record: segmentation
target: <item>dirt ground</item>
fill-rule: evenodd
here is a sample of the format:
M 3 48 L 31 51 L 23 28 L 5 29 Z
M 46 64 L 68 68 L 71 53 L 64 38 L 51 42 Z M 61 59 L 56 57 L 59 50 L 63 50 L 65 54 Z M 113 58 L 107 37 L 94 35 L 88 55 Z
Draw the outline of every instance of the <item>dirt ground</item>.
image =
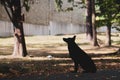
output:
M 119 36 L 116 35 L 118 34 L 112 34 L 112 45 L 111 47 L 107 47 L 104 45 L 105 41 L 105 35 L 103 34 L 101 34 L 98 36 L 100 47 L 94 47 L 90 45 L 88 40 L 86 38 L 85 34 L 76 34 L 77 36 L 76 43 L 87 53 L 91 56 L 94 61 L 96 65 L 98 70 L 97 73 L 88 73 L 82 74 L 82 69 L 80 68 L 78 73 L 72 73 L 69 71 L 73 70 L 73 63 L 71 59 L 69 57 L 66 43 L 61 39 L 64 37 L 70 37 L 74 35 L 70 35 L 52 36 L 36 36 L 26 37 L 27 48 L 28 52 L 28 56 L 24 58 L 17 57 L 11 56 L 13 49 L 13 44 L 14 40 L 12 37 L 8 38 L 0 38 L 0 62 L 0 80 L 120 80 L 120 75 L 119 77 L 120 71 L 120 54 L 114 54 L 120 47 L 120 40 Z
M 97 71 L 97 73 L 83 73 L 85 74 L 77 73 L 68 73 L 54 74 L 47 76 L 42 76 L 38 74 L 36 74 L 28 76 L 20 76 L 15 78 L 11 78 L 7 79 L 9 78 L 4 78 L 0 79 L 1 80 L 120 80 L 120 76 L 119 73 L 120 75 L 120 70 L 99 70 L 101 71 Z

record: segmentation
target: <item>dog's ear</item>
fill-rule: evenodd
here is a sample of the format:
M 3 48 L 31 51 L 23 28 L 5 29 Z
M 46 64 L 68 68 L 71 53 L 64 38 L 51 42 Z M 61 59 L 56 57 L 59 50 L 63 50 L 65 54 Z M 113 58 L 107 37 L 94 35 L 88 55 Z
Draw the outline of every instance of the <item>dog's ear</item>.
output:
M 63 38 L 63 41 L 67 42 L 67 39 L 65 38 Z
M 74 35 L 73 37 L 74 41 L 76 39 L 76 35 Z

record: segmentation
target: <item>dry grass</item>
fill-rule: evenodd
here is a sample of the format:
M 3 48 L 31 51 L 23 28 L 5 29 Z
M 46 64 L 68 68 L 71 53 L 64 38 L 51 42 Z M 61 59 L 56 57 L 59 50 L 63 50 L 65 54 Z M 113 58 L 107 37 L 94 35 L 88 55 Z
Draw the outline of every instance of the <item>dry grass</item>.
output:
M 29 53 L 30 54 L 35 51 L 34 55 L 36 53 L 42 54 L 40 53 L 43 52 L 50 52 L 55 53 L 53 52 L 57 53 L 61 53 L 63 52 L 63 53 L 67 51 L 66 45 L 67 46 L 65 42 L 63 42 L 62 38 L 65 37 L 70 37 L 74 35 L 62 35 L 60 36 L 31 36 L 25 37 L 27 46 L 27 49 Z M 120 33 L 113 33 L 112 36 L 112 45 L 114 46 L 110 47 L 105 47 L 104 45 L 106 38 L 105 40 L 105 35 L 104 33 L 100 33 L 98 36 L 98 42 L 99 42 L 101 47 L 100 48 L 94 47 L 93 47 L 89 44 L 89 40 L 86 39 L 86 35 L 84 34 L 76 34 L 77 36 L 76 42 L 80 45 L 79 46 L 87 52 L 90 53 L 110 53 L 116 51 L 118 49 L 120 42 Z M 0 38 L 0 54 L 3 55 L 12 54 L 14 43 L 14 38 L 12 37 L 8 38 Z
M 0 76 L 3 77 L 9 76 L 10 78 L 14 73 L 14 76 L 26 75 L 30 75 L 36 73 L 42 75 L 48 74 L 46 75 L 48 75 L 60 73 L 64 73 L 69 72 L 72 68 L 70 67 L 73 67 L 73 64 L 67 53 L 68 53 L 67 48 L 67 46 L 65 42 L 63 42 L 62 38 L 65 37 L 70 37 L 74 35 L 62 35 L 60 36 L 29 36 L 25 37 L 27 46 L 28 54 L 32 56 L 33 57 L 19 58 L 14 58 L 10 56 L 11 55 L 13 50 L 13 44 L 14 40 L 13 37 L 7 38 L 0 38 L 0 65 L 3 65 L 1 66 L 0 67 Z M 97 67 L 99 70 L 104 69 L 119 69 L 120 65 L 120 55 L 110 55 L 110 54 L 115 52 L 120 46 L 120 35 L 119 37 L 120 33 L 116 33 L 112 34 L 112 42 L 113 46 L 109 47 L 105 47 L 104 45 L 105 39 L 105 33 L 104 35 L 103 33 L 98 35 L 99 41 L 99 42 L 101 45 L 101 47 L 93 47 L 88 43 L 90 42 L 86 39 L 86 35 L 84 34 L 76 34 L 77 36 L 76 42 L 80 45 L 79 46 L 89 54 L 91 55 L 97 66 Z M 51 54 L 52 58 L 47 57 Z M 82 69 L 78 70 L 81 72 Z M 9 56 L 5 56 L 8 55 L 9 55 Z

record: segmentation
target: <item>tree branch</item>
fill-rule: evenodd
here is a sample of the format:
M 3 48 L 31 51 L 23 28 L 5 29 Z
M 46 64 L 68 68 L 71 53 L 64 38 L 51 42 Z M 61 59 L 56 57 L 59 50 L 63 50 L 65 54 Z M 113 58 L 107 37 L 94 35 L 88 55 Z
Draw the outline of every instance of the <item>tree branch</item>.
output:
M 13 22 L 12 17 L 9 12 L 6 6 L 5 1 L 3 1 L 3 4 L 6 11 L 11 21 Z

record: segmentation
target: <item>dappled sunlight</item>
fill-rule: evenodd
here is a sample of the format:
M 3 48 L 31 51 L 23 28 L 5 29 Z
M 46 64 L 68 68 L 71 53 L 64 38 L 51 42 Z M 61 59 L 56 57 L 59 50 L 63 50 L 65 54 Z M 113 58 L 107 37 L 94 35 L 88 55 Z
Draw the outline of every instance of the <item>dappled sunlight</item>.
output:
M 62 35 L 60 36 L 29 36 L 25 37 L 26 41 L 27 47 L 28 52 L 34 50 L 35 52 L 35 49 L 37 53 L 38 49 L 40 51 L 44 50 L 53 52 L 54 53 L 63 53 L 60 51 L 62 51 L 66 50 L 67 52 L 67 44 L 64 43 L 62 39 L 64 38 L 62 37 L 69 37 L 74 35 Z M 76 39 L 76 44 L 77 42 L 79 46 L 88 53 L 100 54 L 109 53 L 116 51 L 118 48 L 116 47 L 104 47 L 104 45 L 100 46 L 100 48 L 96 47 L 92 47 L 89 43 L 89 42 L 86 38 L 86 34 L 76 34 L 77 38 Z M 9 48 L 13 49 L 13 45 L 14 41 L 13 37 L 9 38 L 3 38 L 1 39 L 0 37 L 0 49 L 4 49 L 6 50 L 2 50 L 0 51 L 5 51 L 9 49 Z M 114 36 L 112 38 L 115 45 L 116 43 L 118 47 L 120 47 L 118 44 L 118 43 L 120 40 L 118 37 Z M 99 33 L 98 38 L 102 40 L 103 39 L 102 37 L 106 35 L 104 34 L 102 35 L 100 34 Z M 12 53 L 11 49 L 10 52 L 11 53 Z
M 111 57 L 113 56 L 110 56 L 106 57 L 96 57 L 92 59 L 97 60 L 105 60 L 103 59 L 107 60 L 111 59 L 112 60 L 119 60 L 120 58 L 120 57 L 115 57 L 117 56 Z
M 68 66 L 69 65 L 70 67 L 71 64 L 66 64 L 62 63 L 57 65 L 64 66 Z M 54 66 L 56 66 L 55 64 Z M 74 64 L 72 64 L 72 65 L 73 65 Z
M 88 53 L 99 54 L 103 54 L 112 53 L 118 50 L 119 46 L 115 46 L 117 47 L 113 46 L 109 47 L 102 46 L 104 47 L 94 47 L 89 49 L 85 49 L 86 52 Z
M 46 79 L 51 77 L 52 76 L 58 75 L 65 74 L 64 77 L 69 80 L 69 79 L 71 76 L 75 79 L 80 78 L 79 76 L 84 77 L 85 75 L 80 72 L 82 72 L 82 68 L 79 68 L 79 72 L 75 74 L 69 72 L 73 70 L 74 70 L 74 66 L 73 62 L 69 56 L 67 46 L 68 45 L 64 43 L 62 39 L 64 37 L 69 37 L 74 35 L 63 35 L 61 36 L 31 36 L 26 37 L 26 41 L 27 45 L 28 56 L 24 57 L 14 56 L 12 56 L 13 49 L 13 45 L 12 38 L 10 38 L 10 41 L 7 42 L 7 40 L 9 40 L 9 38 L 4 39 L 0 39 L 1 41 L 2 42 L 6 41 L 6 43 L 0 43 L 0 78 L 3 77 L 16 77 L 36 75 L 48 77 Z M 86 38 L 85 34 L 76 34 L 77 36 L 76 43 L 86 52 L 91 56 L 97 66 L 98 72 L 93 75 L 99 74 L 102 76 L 104 76 L 102 71 L 107 70 L 116 70 L 120 69 L 120 55 L 118 54 L 112 54 L 115 53 L 117 51 L 120 46 L 118 45 L 114 45 L 110 47 L 107 47 L 103 45 L 100 47 L 92 47 L 88 42 L 86 39 Z M 89 73 L 89 77 L 95 77 L 90 74 Z M 116 41 L 120 40 L 118 39 L 114 40 Z M 104 35 L 101 35 L 98 37 L 102 36 Z M 115 35 L 114 38 L 116 37 Z M 56 77 L 57 78 L 60 76 Z M 109 76 L 108 77 L 109 79 Z
M 13 48 L 12 46 L 0 46 L 0 54 L 3 55 L 8 55 L 12 54 Z
M 2 72 L 2 77 L 9 77 L 13 76 L 13 77 L 17 76 L 21 76 L 25 75 L 26 76 L 35 74 L 39 74 L 39 76 L 46 75 L 46 76 L 50 76 L 54 74 L 62 74 L 64 73 L 68 75 L 68 76 L 72 75 L 69 73 L 69 74 L 67 73 L 73 70 L 73 61 L 68 56 L 64 57 L 60 56 L 64 54 L 58 54 L 60 55 L 56 57 L 52 55 L 52 57 L 45 56 L 43 57 L 31 56 L 33 57 L 28 56 L 23 58 L 24 57 L 14 57 L 10 55 L 8 56 L 0 56 L 0 63 L 1 61 L 0 65 L 3 65 L 1 66 L 0 67 L 0 71 L 2 71 Z M 97 67 L 98 71 L 101 70 L 116 69 L 114 70 L 119 69 L 120 65 L 120 57 L 111 56 L 97 57 L 97 56 L 92 58 L 94 61 Z M 82 68 L 79 68 L 79 73 L 78 75 L 76 74 L 77 76 L 81 76 Z M 3 74 L 5 71 L 6 73 L 6 71 L 10 74 L 12 75 Z M 4 59 L 4 63 L 3 61 Z
M 62 50 L 58 51 L 60 50 L 54 50 L 56 51 L 51 51 L 48 53 L 58 54 L 59 56 L 59 52 L 61 54 L 68 54 L 68 51 L 65 50 L 61 51 Z

